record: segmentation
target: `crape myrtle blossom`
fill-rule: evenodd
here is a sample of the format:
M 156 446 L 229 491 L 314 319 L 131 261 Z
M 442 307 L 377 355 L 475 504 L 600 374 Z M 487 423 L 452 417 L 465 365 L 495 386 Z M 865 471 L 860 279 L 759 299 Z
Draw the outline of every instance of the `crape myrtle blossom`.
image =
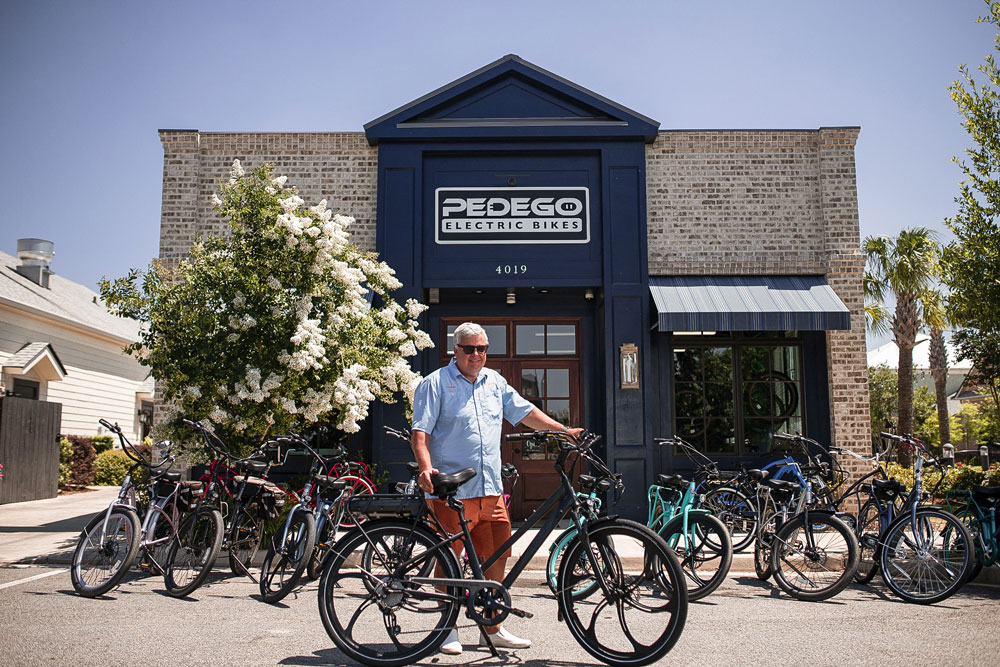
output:
M 160 266 L 102 286 L 104 300 L 121 314 L 149 323 L 142 338 L 129 352 L 150 351 L 145 361 L 178 416 L 209 422 L 224 441 L 228 434 L 244 452 L 273 433 L 307 429 L 312 422 L 330 423 L 345 433 L 358 432 L 373 400 L 410 402 L 419 378 L 406 359 L 434 344 L 417 322 L 427 307 L 412 299 L 397 304 L 390 293 L 402 286 L 391 267 L 350 243 L 349 229 L 355 218 L 334 212 L 325 198 L 311 205 L 281 176 L 274 175 L 268 165 L 245 168 L 237 159 L 211 202 L 217 213 L 229 221 L 229 235 L 202 239 L 172 275 Z

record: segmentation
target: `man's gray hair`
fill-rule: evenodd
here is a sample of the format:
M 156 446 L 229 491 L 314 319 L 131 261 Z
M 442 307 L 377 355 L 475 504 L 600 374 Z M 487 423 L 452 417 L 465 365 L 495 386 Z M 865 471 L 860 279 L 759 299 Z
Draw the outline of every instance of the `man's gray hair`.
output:
M 482 336 L 485 340 L 487 344 L 489 343 L 488 336 L 483 327 L 475 323 L 470 322 L 466 322 L 459 325 L 454 332 L 454 345 L 457 346 L 462 344 L 464 340 L 477 336 Z

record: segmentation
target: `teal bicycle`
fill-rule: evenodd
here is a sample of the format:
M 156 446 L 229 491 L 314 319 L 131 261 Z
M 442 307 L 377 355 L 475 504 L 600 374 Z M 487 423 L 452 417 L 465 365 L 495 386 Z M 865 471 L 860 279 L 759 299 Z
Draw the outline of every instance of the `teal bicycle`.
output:
M 954 514 L 969 530 L 972 535 L 976 556 L 966 580 L 970 581 L 976 578 L 984 567 L 995 565 L 1000 557 L 1000 526 L 998 526 L 998 504 L 1000 504 L 1000 486 L 974 486 L 972 490 L 950 490 L 946 496 L 946 509 Z
M 624 487 L 619 473 L 612 477 L 599 479 L 589 475 L 578 475 L 578 481 L 581 490 L 577 494 L 582 516 L 587 520 L 596 520 L 600 515 L 602 503 L 600 496 L 614 488 L 618 492 Z M 579 533 L 579 527 L 571 522 L 569 527 L 557 536 L 550 545 L 546 569 L 546 581 L 551 591 L 557 594 L 557 578 L 562 555 Z M 582 586 L 572 591 L 573 599 L 584 599 L 594 591 L 598 583 L 594 581 L 588 586 Z M 579 567 L 587 567 L 587 563 L 581 563 Z
M 700 499 L 696 491 L 696 484 L 694 480 L 687 481 L 678 475 L 662 475 L 657 476 L 657 482 L 648 488 L 649 511 L 647 525 L 661 536 L 678 557 L 685 577 L 689 601 L 701 599 L 716 590 L 726 578 L 731 566 L 733 555 L 732 541 L 727 526 L 707 509 L 697 508 Z M 678 447 L 687 452 L 694 447 L 679 437 L 656 439 L 657 444 Z

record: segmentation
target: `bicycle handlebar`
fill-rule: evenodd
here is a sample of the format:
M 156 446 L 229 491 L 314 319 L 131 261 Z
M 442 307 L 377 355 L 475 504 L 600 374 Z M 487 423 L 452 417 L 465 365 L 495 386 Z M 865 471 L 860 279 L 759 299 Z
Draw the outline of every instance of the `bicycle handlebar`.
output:
M 129 458 L 137 464 L 148 467 L 152 471 L 156 471 L 166 465 L 169 467 L 175 460 L 172 456 L 164 455 L 163 460 L 159 463 L 154 465 L 151 459 L 148 463 L 137 450 L 135 445 L 125 437 L 122 428 L 116 423 L 112 423 L 102 418 L 98 420 L 101 425 L 113 433 L 117 434 L 122 445 L 122 450 L 126 455 Z M 172 446 L 171 442 L 167 448 L 167 454 Z

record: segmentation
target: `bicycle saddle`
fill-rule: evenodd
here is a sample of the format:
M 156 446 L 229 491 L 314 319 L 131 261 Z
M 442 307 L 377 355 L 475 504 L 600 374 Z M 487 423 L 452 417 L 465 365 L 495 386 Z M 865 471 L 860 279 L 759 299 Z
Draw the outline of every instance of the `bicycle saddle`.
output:
M 440 498 L 444 498 L 453 497 L 456 493 L 459 486 L 477 475 L 476 471 L 472 468 L 466 468 L 452 474 L 438 473 L 431 476 L 431 480 L 433 485 L 433 494 Z
M 770 475 L 770 470 L 755 469 L 751 469 L 746 471 L 746 475 L 750 480 L 759 482 L 767 479 Z
M 254 474 L 262 474 L 268 471 L 269 463 L 252 460 L 240 462 L 233 466 L 239 470 Z
M 408 472 L 411 476 L 416 476 L 419 472 L 419 464 L 415 462 L 406 462 L 406 468 Z
M 676 488 L 685 488 L 688 484 L 681 475 L 669 475 L 661 474 L 657 476 L 657 484 L 661 486 Z
M 974 495 L 983 498 L 1000 498 L 1000 486 L 983 486 L 975 485 L 972 490 Z
M 341 491 L 346 487 L 348 480 L 324 475 L 319 474 L 312 476 L 318 486 L 323 490 Z
M 155 477 L 156 479 L 165 481 L 170 482 L 176 482 L 180 481 L 181 477 L 181 473 L 178 471 L 167 471 Z
M 906 486 L 897 480 L 892 479 L 888 480 L 877 479 L 873 479 L 872 484 L 876 491 L 884 492 L 887 495 L 902 494 L 906 492 Z
M 799 483 L 785 480 L 765 479 L 763 480 L 763 484 L 776 491 L 791 493 L 801 488 Z

